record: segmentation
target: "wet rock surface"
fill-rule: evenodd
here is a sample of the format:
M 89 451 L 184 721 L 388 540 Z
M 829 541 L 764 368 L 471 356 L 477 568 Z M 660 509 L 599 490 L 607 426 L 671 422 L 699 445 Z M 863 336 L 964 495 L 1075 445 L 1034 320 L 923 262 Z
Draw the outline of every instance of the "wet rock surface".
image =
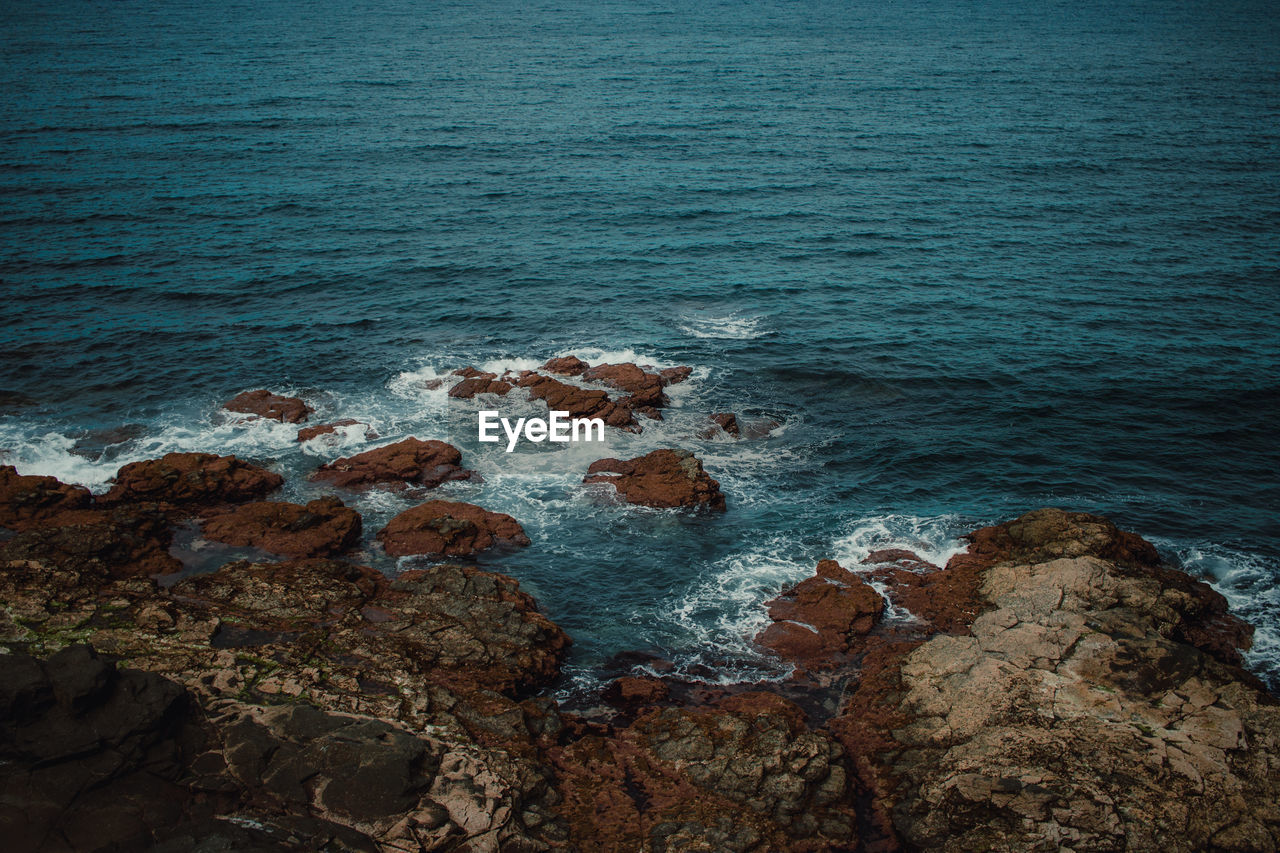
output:
M 327 496 L 302 505 L 283 502 L 255 502 L 242 505 L 207 518 L 201 532 L 208 539 L 236 546 L 248 546 L 291 557 L 316 557 L 337 555 L 349 550 L 359 542 L 363 521 L 356 511 L 347 507 L 337 497 Z
M 773 623 L 756 637 L 756 642 L 775 651 L 783 658 L 797 662 L 810 669 L 830 668 L 846 662 L 880 620 L 884 609 L 882 596 L 857 576 L 831 559 L 818 563 L 815 576 L 801 582 L 767 604 L 768 614 Z
M 474 368 L 465 368 L 454 373 L 460 375 L 465 377 L 462 381 L 454 385 L 448 392 L 449 397 L 464 399 L 470 399 L 479 394 L 494 394 L 500 396 L 504 396 L 509 393 L 514 386 L 513 381 L 514 377 L 507 373 L 500 379 L 496 373 L 478 371 Z
M 711 509 L 724 510 L 727 505 L 718 483 L 705 472 L 700 461 L 690 451 L 662 449 L 632 460 L 602 459 L 591 464 L 583 483 L 607 483 L 613 485 L 619 495 L 629 502 L 659 508 L 704 506 Z
M 535 372 L 521 372 L 517 384 L 528 391 L 531 398 L 545 401 L 549 409 L 565 411 L 573 418 L 600 418 L 609 426 L 635 432 L 640 429 L 630 408 L 621 402 L 612 400 L 606 391 L 581 388 Z
M 387 553 L 396 557 L 419 554 L 431 554 L 453 556 L 468 556 L 492 547 L 500 542 L 518 545 L 529 545 L 530 541 L 517 521 L 509 515 L 489 511 L 475 505 L 462 502 L 430 501 L 397 515 L 376 535 Z
M 0 560 L 26 560 L 98 577 L 139 577 L 176 572 L 182 568 L 182 563 L 168 552 L 172 536 L 167 515 L 143 507 L 122 506 L 108 509 L 89 509 L 65 511 L 49 518 L 42 525 L 29 528 L 0 545 Z
M 312 475 L 313 479 L 329 482 L 338 488 L 353 489 L 385 484 L 396 486 L 412 485 L 427 488 L 434 488 L 445 482 L 470 478 L 474 473 L 461 466 L 461 452 L 454 446 L 438 440 L 420 440 L 413 436 L 403 440 L 349 457 L 343 457 L 322 466 Z
M 361 425 L 365 426 L 364 435 L 367 441 L 377 439 L 377 434 L 369 425 L 355 419 L 345 418 L 333 422 L 302 428 L 298 431 L 296 441 L 301 442 L 306 442 L 325 435 L 336 435 L 339 429 L 347 427 Z
M 298 423 L 306 419 L 315 410 L 300 399 L 276 394 L 264 389 L 243 392 L 224 404 L 223 408 L 232 412 L 257 415 L 261 417 L 288 423 Z
M 0 526 L 18 530 L 41 522 L 62 511 L 85 508 L 92 502 L 92 496 L 87 488 L 65 484 L 53 477 L 19 475 L 14 466 L 0 466 Z
M 262 497 L 282 485 L 283 477 L 234 456 L 220 456 L 204 453 L 169 453 L 158 459 L 129 463 L 120 469 L 111 488 L 98 502 L 106 504 L 154 502 L 184 509 L 197 509 L 247 501 Z

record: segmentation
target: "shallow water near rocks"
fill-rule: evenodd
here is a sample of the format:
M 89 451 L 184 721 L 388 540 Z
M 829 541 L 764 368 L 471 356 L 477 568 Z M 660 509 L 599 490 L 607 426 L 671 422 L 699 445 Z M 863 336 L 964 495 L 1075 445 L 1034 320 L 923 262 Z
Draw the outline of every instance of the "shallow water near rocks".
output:
M 851 565 L 875 547 L 902 546 L 943 562 L 965 531 L 1047 504 L 1102 513 L 1155 541 L 1167 558 L 1212 581 L 1260 631 L 1250 663 L 1275 685 L 1280 669 L 1280 384 L 1280 158 L 1274 118 L 1280 110 L 1280 24 L 1269 4 L 964 4 L 699 3 L 439 4 L 207 4 L 5 4 L 0 179 L 0 281 L 8 311 L 0 336 L 0 462 L 102 489 L 120 464 L 177 449 L 239 454 L 285 473 L 288 500 L 320 493 L 304 476 L 323 461 L 408 435 L 454 441 L 484 482 L 447 484 L 439 494 L 515 515 L 534 544 L 481 557 L 481 565 L 515 575 L 576 642 L 569 673 L 583 685 L 617 652 L 647 650 L 708 681 L 776 675 L 747 640 L 766 619 L 759 604 L 830 556 Z M 475 441 L 474 410 L 422 385 L 458 366 L 529 368 L 570 352 L 587 360 L 695 367 L 662 423 L 594 445 L 523 447 L 513 454 Z M 630 508 L 579 482 L 591 460 L 676 445 L 694 450 L 729 498 L 727 513 L 710 515 Z M 295 427 L 220 415 L 219 403 L 257 386 L 302 395 L 318 409 L 310 424 L 349 416 L 371 424 L 382 438 L 366 443 L 362 427 L 299 446 Z M 698 438 L 711 411 L 749 412 L 784 424 L 767 438 L 746 443 Z M 346 497 L 365 515 L 366 540 L 414 496 L 375 491 Z M 397 571 L 372 545 L 355 558 Z M 503 414 L 543 414 L 513 401 Z

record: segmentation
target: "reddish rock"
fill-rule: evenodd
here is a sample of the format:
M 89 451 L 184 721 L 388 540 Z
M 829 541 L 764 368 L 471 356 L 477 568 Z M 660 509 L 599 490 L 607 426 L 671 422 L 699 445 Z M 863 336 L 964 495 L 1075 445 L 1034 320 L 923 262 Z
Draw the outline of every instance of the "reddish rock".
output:
M 633 709 L 659 703 L 669 696 L 669 688 L 662 680 L 651 677 L 623 676 L 610 683 L 604 690 L 604 698 L 611 704 L 626 709 Z
M 740 436 L 740 429 L 735 413 L 716 413 L 709 416 L 710 421 L 715 425 L 700 433 L 700 437 L 707 439 L 715 437 L 720 430 L 735 438 Z
M 125 465 L 117 473 L 113 487 L 100 499 L 100 503 L 145 502 L 158 502 L 186 508 L 207 507 L 246 501 L 261 497 L 282 485 L 284 479 L 279 475 L 232 456 L 221 456 L 205 453 L 169 453 L 159 459 L 136 462 Z
M 0 466 L 0 526 L 16 530 L 24 529 L 62 511 L 87 507 L 92 501 L 92 494 L 83 487 L 63 483 L 51 476 L 18 475 L 15 466 Z
M 750 691 L 741 693 L 732 694 L 716 702 L 716 706 L 727 711 L 751 717 L 767 716 L 775 716 L 786 720 L 792 732 L 801 732 L 807 728 L 804 711 L 793 702 L 775 693 L 760 691 Z
M 721 430 L 733 438 L 748 439 L 758 439 L 767 437 L 771 432 L 781 426 L 778 422 L 769 418 L 739 419 L 735 413 L 729 412 L 710 414 L 709 419 L 713 425 L 699 433 L 699 437 L 705 439 L 714 439 L 719 435 Z
M 574 356 L 551 358 L 543 365 L 543 369 L 549 372 L 563 375 L 576 376 L 580 375 L 591 367 L 588 363 Z
M 513 386 L 510 382 L 498 379 L 496 374 L 490 373 L 478 373 L 468 377 L 450 389 L 448 396 L 461 399 L 470 399 L 478 394 L 487 393 L 503 396 L 507 394 Z
M 378 483 L 413 484 L 433 488 L 444 482 L 471 478 L 473 472 L 460 466 L 461 453 L 456 447 L 438 440 L 419 440 L 413 436 L 401 441 L 349 457 L 344 457 L 322 466 L 312 475 L 312 479 L 326 480 L 338 487 L 347 489 L 371 486 Z
M 85 509 L 69 510 L 46 518 L 4 543 L 0 550 L 0 560 L 33 561 L 56 569 L 96 578 L 128 578 L 170 573 L 182 569 L 182 563 L 167 552 L 172 533 L 162 514 L 126 506 L 109 509 Z
M 643 407 L 655 409 L 663 408 L 667 402 L 662 390 L 666 383 L 659 374 L 648 373 L 633 363 L 622 363 L 618 364 L 604 364 L 592 367 L 582 374 L 583 379 L 600 383 L 628 393 L 631 408 L 636 409 Z
M 302 442 L 311 440 L 322 435 L 335 434 L 338 428 L 360 424 L 363 422 L 348 418 L 325 424 L 303 428 L 299 430 L 296 440 Z M 366 423 L 365 439 L 370 440 L 375 440 L 378 436 Z
M 687 366 L 678 366 L 659 370 L 659 375 L 665 380 L 666 384 L 677 384 L 688 379 L 692 372 L 692 368 Z
M 534 372 L 523 372 L 516 383 L 526 389 L 532 398 L 544 400 L 550 409 L 568 412 L 571 417 L 600 418 L 608 425 L 636 432 L 640 430 L 630 408 L 621 402 L 612 401 L 606 392 L 580 388 Z
M 484 372 L 473 366 L 466 366 L 452 371 L 450 375 L 463 377 L 464 378 L 472 378 L 484 375 L 486 374 Z
M 800 662 L 810 669 L 834 665 L 856 650 L 861 638 L 870 632 L 880 620 L 884 605 L 881 595 L 859 578 L 831 559 L 819 562 L 815 577 L 804 580 L 767 604 L 769 616 L 775 622 L 758 635 L 757 642 L 778 652 L 782 657 Z
M 206 538 L 231 545 L 253 547 L 290 557 L 301 558 L 337 555 L 354 547 L 359 541 L 362 524 L 360 515 L 332 495 L 308 502 L 305 506 L 283 502 L 258 502 L 246 504 L 208 519 L 203 526 L 203 534 Z
M 583 483 L 610 483 L 627 502 L 662 508 L 690 506 L 705 506 L 712 509 L 725 510 L 726 502 L 717 482 L 705 472 L 700 461 L 691 453 L 683 450 L 661 449 L 632 460 L 602 459 L 591 464 Z
M 263 389 L 243 392 L 223 405 L 224 409 L 234 412 L 254 415 L 283 422 L 297 423 L 302 421 L 315 410 L 300 399 L 275 394 Z
M 389 556 L 397 557 L 418 554 L 436 554 L 452 556 L 467 556 L 489 548 L 501 541 L 519 545 L 529 545 L 530 541 L 517 521 L 509 515 L 489 511 L 469 503 L 436 500 L 427 502 L 397 515 L 376 535 Z
M 925 561 L 912 551 L 899 548 L 890 548 L 873 551 L 860 561 L 863 565 L 875 565 L 896 564 L 904 567 L 923 568 L 937 570 L 941 568 Z

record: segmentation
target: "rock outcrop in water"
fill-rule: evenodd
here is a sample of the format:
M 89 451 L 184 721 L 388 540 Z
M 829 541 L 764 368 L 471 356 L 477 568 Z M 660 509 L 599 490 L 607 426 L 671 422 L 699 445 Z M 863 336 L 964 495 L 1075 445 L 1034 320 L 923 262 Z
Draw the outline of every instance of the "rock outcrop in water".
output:
M 454 446 L 439 440 L 420 440 L 412 437 L 349 457 L 343 457 L 322 466 L 312 475 L 313 479 L 327 481 L 340 488 L 354 489 L 383 484 L 394 486 L 412 485 L 427 488 L 434 488 L 445 482 L 470 478 L 475 473 L 461 466 L 461 452 Z
M 293 424 L 302 422 L 315 410 L 299 398 L 278 395 L 264 389 L 243 392 L 224 404 L 222 408 L 232 412 L 255 415 L 265 418 Z
M 97 501 L 102 504 L 131 504 L 151 502 L 191 511 L 260 498 L 282 485 L 284 479 L 279 475 L 232 456 L 221 456 L 205 453 L 169 453 L 158 459 L 129 463 L 120 469 L 110 490 Z
M 591 464 L 583 483 L 605 483 L 613 485 L 621 497 L 631 503 L 661 508 L 684 507 L 704 507 L 723 511 L 726 506 L 724 495 L 719 491 L 719 483 L 706 473 L 700 461 L 689 451 L 662 449 L 632 460 L 602 459 Z
M 206 519 L 201 532 L 208 539 L 236 546 L 248 546 L 294 558 L 333 556 L 349 550 L 358 543 L 362 528 L 362 519 L 356 511 L 347 507 L 337 497 L 327 496 L 302 505 L 284 502 L 256 502 L 242 505 L 213 515 Z
M 631 409 L 623 403 L 612 400 L 605 391 L 581 388 L 535 372 L 527 371 L 521 373 L 517 384 L 528 391 L 531 398 L 545 401 L 549 409 L 564 411 L 574 418 L 599 418 L 610 426 L 633 432 L 640 431 Z
M 335 435 L 340 428 L 361 425 L 365 427 L 364 434 L 365 440 L 374 440 L 379 437 L 369 424 L 350 418 L 345 418 L 333 422 L 302 428 L 298 431 L 296 441 L 301 442 L 306 442 L 325 435 Z
M 509 515 L 489 511 L 469 503 L 436 500 L 424 503 L 397 515 L 377 535 L 387 554 L 394 557 L 417 555 L 469 556 L 502 542 L 517 545 L 529 545 L 530 541 L 519 523 Z
M 847 662 L 881 618 L 885 605 L 881 595 L 856 575 L 832 560 L 824 560 L 818 564 L 815 576 L 801 582 L 767 604 L 769 617 L 774 622 L 756 637 L 756 642 L 775 651 L 782 657 L 812 669 L 831 668 Z
M 367 567 L 328 558 L 233 563 L 162 589 L 150 578 L 167 543 L 169 514 L 199 511 L 269 537 L 302 522 L 299 510 L 330 521 L 342 516 L 340 503 L 226 505 L 246 472 L 216 457 L 143 468 L 103 507 L 56 482 L 7 479 L 0 512 L 22 529 L 0 547 L 0 803 L 9 849 L 476 851 L 541 850 L 873 851 L 900 850 L 1272 850 L 1280 838 L 1280 703 L 1238 664 L 1250 631 L 1209 587 L 1163 566 L 1151 545 L 1098 517 L 1045 509 L 973 534 L 969 549 L 940 569 L 905 551 L 877 552 L 856 573 L 831 561 L 767 605 L 774 623 L 759 639 L 799 664 L 790 681 L 717 687 L 650 675 L 619 679 L 601 698 L 620 708 L 616 716 L 577 716 L 539 694 L 557 679 L 570 642 L 511 577 L 459 565 L 439 565 L 389 578 Z M 914 621 L 886 618 L 883 599 L 864 580 L 871 580 Z M 793 643 L 780 625 L 797 625 L 814 639 Z

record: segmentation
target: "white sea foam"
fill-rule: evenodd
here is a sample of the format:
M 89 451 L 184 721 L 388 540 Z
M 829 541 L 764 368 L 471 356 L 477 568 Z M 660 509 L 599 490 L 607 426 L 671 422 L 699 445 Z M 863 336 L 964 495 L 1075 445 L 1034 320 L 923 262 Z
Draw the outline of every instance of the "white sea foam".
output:
M 764 539 L 752 547 L 724 556 L 706 567 L 699 580 L 660 617 L 669 620 L 675 634 L 686 642 L 686 651 L 675 660 L 679 672 L 702 680 L 714 680 L 726 683 L 743 680 L 784 677 L 791 668 L 756 647 L 751 640 L 770 623 L 764 603 L 784 588 L 811 574 L 815 560 L 800 550 L 792 537 L 778 535 Z M 705 667 L 719 675 L 713 679 L 707 679 Z
M 697 338 L 706 339 L 751 340 L 759 338 L 768 333 L 764 317 L 755 315 L 745 315 L 737 312 L 721 315 L 715 315 L 699 312 L 693 312 L 680 318 L 677 322 L 678 327 L 685 333 Z
M 1252 648 L 1245 653 L 1246 664 L 1274 688 L 1280 688 L 1280 625 L 1275 621 L 1280 610 L 1280 560 L 1213 543 L 1181 543 L 1170 539 L 1152 538 L 1152 542 L 1165 554 L 1172 554 L 1180 566 L 1191 575 L 1203 579 L 1227 599 L 1231 612 L 1255 627 Z
M 862 570 L 861 561 L 874 551 L 893 548 L 899 548 L 911 551 L 925 561 L 943 568 L 952 556 L 965 551 L 968 545 L 959 538 L 979 525 L 964 521 L 957 515 L 921 516 L 890 514 L 854 520 L 847 525 L 847 531 L 834 542 L 832 558 L 853 571 Z

